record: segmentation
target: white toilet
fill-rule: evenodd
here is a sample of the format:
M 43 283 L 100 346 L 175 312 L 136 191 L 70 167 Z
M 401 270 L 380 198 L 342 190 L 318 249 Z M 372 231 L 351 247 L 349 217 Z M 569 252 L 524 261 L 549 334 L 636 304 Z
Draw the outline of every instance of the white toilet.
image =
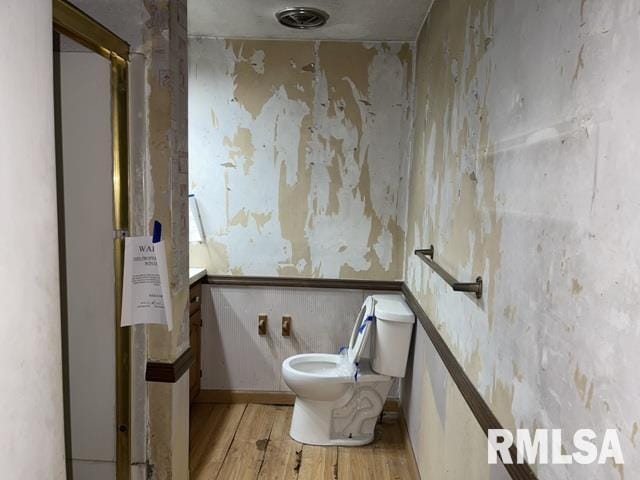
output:
M 282 364 L 283 379 L 296 396 L 290 433 L 293 439 L 305 444 L 354 446 L 367 444 L 373 441 L 375 424 L 382 410 L 394 377 L 404 377 L 415 316 L 400 295 L 373 295 L 366 299 L 356 320 L 349 344 L 342 354 L 330 354 L 314 353 L 297 355 L 287 358 Z M 371 360 L 364 357 L 366 346 L 371 346 Z

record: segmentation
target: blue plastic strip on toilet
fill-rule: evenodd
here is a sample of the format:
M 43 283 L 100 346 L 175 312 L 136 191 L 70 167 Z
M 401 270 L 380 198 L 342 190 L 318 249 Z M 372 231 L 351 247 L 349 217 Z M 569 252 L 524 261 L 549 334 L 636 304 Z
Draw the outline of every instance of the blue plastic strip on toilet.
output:
M 365 330 L 367 322 L 371 322 L 376 318 L 373 316 L 368 316 L 359 328 L 359 333 L 363 333 L 364 329 Z

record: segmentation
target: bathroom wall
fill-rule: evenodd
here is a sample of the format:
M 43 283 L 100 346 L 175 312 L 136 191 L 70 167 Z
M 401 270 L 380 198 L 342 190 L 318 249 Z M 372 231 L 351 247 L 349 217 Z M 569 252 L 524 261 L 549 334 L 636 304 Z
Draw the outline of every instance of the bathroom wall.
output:
M 51 2 L 47 0 L 6 0 L 0 3 L 0 44 L 4 46 L 2 56 L 4 66 L 0 71 L 0 103 L 4 110 L 0 122 L 0 192 L 2 232 L 0 246 L 3 256 L 0 262 L 0 303 L 2 307 L 0 337 L 0 373 L 3 380 L 0 398 L 0 462 L 3 478 L 31 478 L 61 480 L 67 478 L 65 473 L 58 250 L 56 203 L 56 182 L 52 66 Z
M 440 480 L 507 480 L 511 478 L 502 464 L 489 465 L 487 461 L 487 437 L 448 372 L 438 353 L 423 328 L 418 322 L 414 331 L 414 337 L 405 379 L 402 380 L 401 403 L 413 451 L 422 479 L 427 480 L 433 478 Z
M 189 115 L 190 191 L 197 196 L 207 242 L 191 245 L 190 265 L 206 267 L 210 274 L 321 277 L 334 278 L 401 279 L 403 267 L 404 227 L 412 108 L 413 46 L 403 43 L 375 43 L 245 40 L 192 37 L 189 41 Z
M 618 429 L 626 465 L 538 465 L 537 470 L 540 479 L 626 479 L 640 476 L 637 432 L 640 419 L 640 387 L 636 381 L 640 330 L 635 322 L 639 308 L 639 262 L 634 247 L 640 243 L 640 203 L 637 128 L 640 105 L 640 65 L 636 59 L 640 37 L 638 1 L 473 0 L 468 2 L 436 1 L 417 43 L 416 124 L 408 212 L 406 280 L 482 395 L 506 428 L 564 428 L 564 450 L 573 451 L 571 437 L 578 428 L 593 428 L 601 440 L 604 428 Z M 442 371 L 437 378 L 415 348 L 413 376 L 405 383 L 405 398 L 411 398 L 407 414 L 415 451 L 424 478 L 487 478 L 486 457 L 471 455 L 454 475 L 448 468 L 453 464 L 433 462 L 426 446 L 442 444 L 458 431 L 459 422 L 474 421 L 466 407 L 451 399 L 450 378 Z M 434 244 L 437 261 L 461 281 L 483 276 L 486 290 L 481 301 L 453 291 L 410 252 Z

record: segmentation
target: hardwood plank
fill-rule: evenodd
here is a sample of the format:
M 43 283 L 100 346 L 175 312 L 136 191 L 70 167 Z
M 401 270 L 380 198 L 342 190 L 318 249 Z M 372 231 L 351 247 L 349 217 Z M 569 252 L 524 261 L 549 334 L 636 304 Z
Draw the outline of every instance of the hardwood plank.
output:
M 190 452 L 199 441 L 199 436 L 209 416 L 214 409 L 214 405 L 201 404 L 197 405 L 191 405 L 190 410 L 190 429 L 189 433 L 190 441 Z
M 298 480 L 338 480 L 338 447 L 325 447 L 309 445 L 303 445 L 301 463 L 298 478 Z
M 296 480 L 298 477 L 298 472 L 300 468 L 300 462 L 303 446 L 290 438 L 289 433 L 293 409 L 290 407 L 276 407 L 275 410 L 274 420 L 263 462 L 258 477 L 259 480 Z
M 383 480 L 382 472 L 376 472 L 373 447 L 368 446 L 362 447 L 338 447 L 338 478 L 341 479 L 345 478 L 351 480 Z
M 209 415 L 201 427 L 194 426 L 201 431 L 194 437 L 190 454 L 191 480 L 207 480 L 216 478 L 221 468 L 229 450 L 247 405 L 235 404 L 233 405 L 213 405 Z
M 398 419 L 383 419 L 383 423 L 378 428 L 379 436 L 371 446 L 374 453 L 374 468 L 377 474 L 384 474 L 383 478 L 392 479 L 407 479 L 420 480 L 415 476 L 412 462 L 413 460 L 410 446 L 405 443 L 405 436 L 403 430 L 403 426 Z
M 404 433 L 402 423 L 395 418 L 384 417 L 383 422 L 376 427 L 376 441 L 364 447 L 324 447 L 301 444 L 288 437 L 293 409 L 287 406 L 257 405 L 253 404 L 245 405 L 195 404 L 191 412 L 191 479 L 196 480 L 258 479 L 263 480 L 335 480 L 339 479 L 360 480 L 420 480 L 412 466 L 412 452 Z
M 276 407 L 272 406 L 250 404 L 246 408 L 241 420 L 230 448 L 218 473 L 217 478 L 221 480 L 255 480 L 261 468 L 275 417 Z
M 363 447 L 340 447 L 338 455 L 338 478 L 345 478 L 357 480 L 401 480 L 416 479 L 410 466 L 407 448 L 399 421 L 395 419 L 385 419 L 382 424 L 376 425 L 376 435 L 373 443 Z

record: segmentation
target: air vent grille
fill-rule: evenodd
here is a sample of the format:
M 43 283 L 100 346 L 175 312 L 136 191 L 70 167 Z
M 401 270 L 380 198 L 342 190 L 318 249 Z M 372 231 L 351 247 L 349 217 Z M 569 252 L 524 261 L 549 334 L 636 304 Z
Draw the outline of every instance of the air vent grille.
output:
M 318 28 L 326 24 L 329 15 L 325 12 L 316 8 L 306 7 L 295 7 L 285 9 L 276 13 L 276 17 L 280 24 L 290 28 L 299 29 L 311 29 Z

